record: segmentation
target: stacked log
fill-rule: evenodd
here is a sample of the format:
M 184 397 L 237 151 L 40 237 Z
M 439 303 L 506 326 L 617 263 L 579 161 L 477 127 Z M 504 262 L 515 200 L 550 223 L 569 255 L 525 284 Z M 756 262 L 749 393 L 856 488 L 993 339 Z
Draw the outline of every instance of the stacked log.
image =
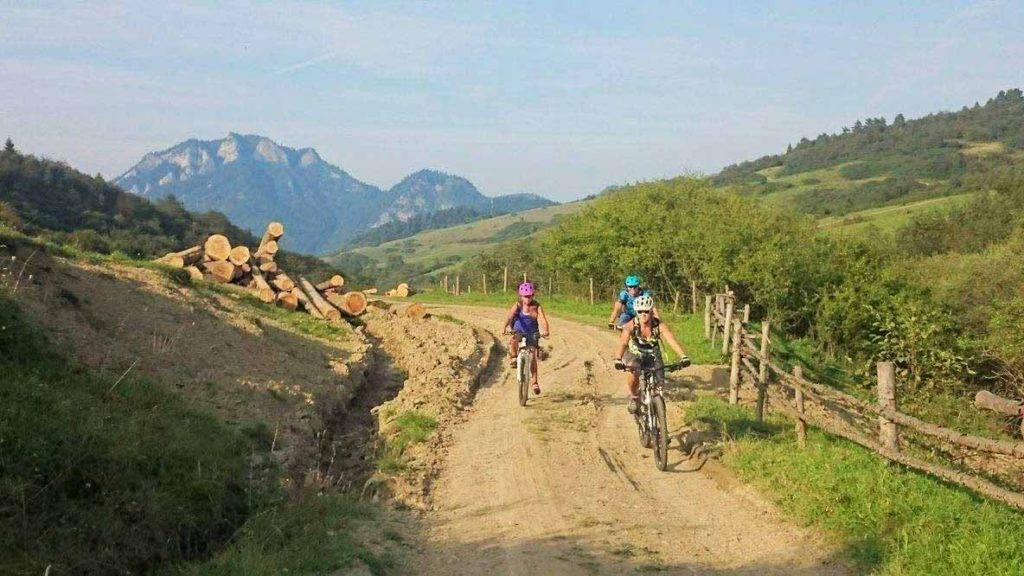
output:
M 281 223 L 271 222 L 262 236 L 259 245 L 254 251 L 243 245 L 233 246 L 225 235 L 217 234 L 209 236 L 201 246 L 194 246 L 179 252 L 171 252 L 157 259 L 159 263 L 187 270 L 191 279 L 234 284 L 248 289 L 261 301 L 292 311 L 302 310 L 317 318 L 335 322 L 345 316 L 354 317 L 363 313 L 367 306 L 366 296 L 361 292 L 340 292 L 346 280 L 338 274 L 316 285 L 301 277 L 297 282 L 280 269 L 275 257 L 279 250 L 278 241 L 285 231 Z
M 353 317 L 361 314 L 366 310 L 368 303 L 366 296 L 362 292 L 356 291 L 352 291 L 344 294 L 340 294 L 332 292 L 325 293 L 325 298 L 334 306 L 345 315 Z
M 312 283 L 303 277 L 299 277 L 300 284 L 308 299 L 312 303 L 325 319 L 332 321 L 338 321 L 342 318 L 340 310 L 328 302 Z
M 421 303 L 417 302 L 408 306 L 405 310 L 405 315 L 410 318 L 418 319 L 422 319 L 427 316 L 427 312 L 426 307 Z
M 182 251 L 169 253 L 155 261 L 178 268 L 190 267 L 202 259 L 203 251 L 202 246 L 194 246 Z
M 412 291 L 407 283 L 401 283 L 393 289 L 389 290 L 385 292 L 385 296 L 392 297 L 400 297 L 405 298 L 412 294 Z
M 335 275 L 327 280 L 316 285 L 316 288 L 321 291 L 336 291 L 344 285 L 345 281 L 341 275 Z

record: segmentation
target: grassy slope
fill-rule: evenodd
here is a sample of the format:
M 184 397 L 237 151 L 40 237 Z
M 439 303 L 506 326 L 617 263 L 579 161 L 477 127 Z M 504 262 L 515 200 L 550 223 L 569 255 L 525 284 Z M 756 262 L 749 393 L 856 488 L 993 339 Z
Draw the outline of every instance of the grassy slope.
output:
M 673 332 L 693 362 L 697 364 L 720 364 L 723 360 L 720 352 L 712 349 L 703 335 L 703 317 L 697 315 L 675 314 L 662 310 L 662 314 L 667 320 Z M 537 296 L 549 315 L 578 321 L 582 323 L 604 328 L 611 311 L 612 302 L 600 302 L 593 305 L 579 300 L 556 296 Z M 416 300 L 430 303 L 489 306 L 506 309 L 516 300 L 511 294 L 468 294 L 457 297 L 441 292 L 428 292 L 415 295 Z M 675 357 L 674 353 L 666 347 L 666 361 L 672 361 Z
M 571 214 L 581 209 L 586 202 L 573 202 L 490 218 L 447 228 L 424 231 L 408 238 L 391 241 L 374 247 L 357 248 L 353 252 L 365 255 L 379 261 L 385 261 L 390 253 L 398 253 L 409 263 L 428 263 L 450 257 L 466 258 L 503 241 L 499 234 L 508 227 L 520 221 L 531 223 L 550 224 L 556 216 Z M 325 258 L 329 263 L 332 257 Z
M 818 221 L 820 227 L 831 234 L 863 233 L 870 229 L 885 232 L 892 232 L 909 222 L 912 217 L 929 212 L 945 210 L 965 204 L 976 193 L 966 193 L 957 195 L 925 200 L 902 205 L 876 208 L 855 212 L 839 217 L 831 217 L 823 218 Z
M 977 496 L 968 491 L 886 462 L 867 450 L 846 441 L 810 429 L 805 450 L 797 446 L 791 421 L 772 415 L 765 424 L 756 423 L 750 410 L 705 395 L 687 408 L 687 420 L 702 429 L 710 429 L 731 440 L 726 446 L 722 462 L 786 511 L 806 523 L 836 534 L 845 546 L 845 553 L 861 573 L 903 575 L 955 574 L 962 575 L 1015 575 L 1024 573 L 1024 514 Z
M 9 295 L 0 299 L 0 405 L 0 573 L 40 573 L 51 563 L 59 573 L 90 574 L 143 571 L 165 561 L 200 555 L 224 541 L 260 501 L 259 489 L 250 483 L 249 443 L 241 433 L 207 414 L 187 408 L 179 398 L 144 381 L 97 378 L 51 351 L 42 336 L 22 319 Z

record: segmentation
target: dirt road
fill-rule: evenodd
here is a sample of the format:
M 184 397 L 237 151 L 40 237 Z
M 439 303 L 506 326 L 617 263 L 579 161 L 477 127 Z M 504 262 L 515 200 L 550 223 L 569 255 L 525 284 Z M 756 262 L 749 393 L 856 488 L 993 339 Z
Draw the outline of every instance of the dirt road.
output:
M 847 574 L 847 570 L 833 559 L 836 550 L 819 536 L 782 520 L 770 505 L 715 466 L 689 459 L 680 448 L 684 435 L 679 402 L 694 388 L 710 388 L 722 370 L 698 366 L 676 374 L 669 391 L 669 420 L 672 431 L 669 472 L 657 472 L 649 450 L 641 449 L 632 420 L 625 408 L 623 376 L 610 366 L 614 334 L 566 320 L 552 319 L 551 356 L 541 364 L 542 396 L 532 397 L 526 409 L 517 404 L 513 372 L 505 367 L 482 386 L 467 418 L 459 427 L 433 494 L 434 510 L 426 516 L 426 538 L 416 574 L 608 574 L 637 573 L 749 575 L 776 574 Z M 444 312 L 498 334 L 502 311 L 446 306 Z

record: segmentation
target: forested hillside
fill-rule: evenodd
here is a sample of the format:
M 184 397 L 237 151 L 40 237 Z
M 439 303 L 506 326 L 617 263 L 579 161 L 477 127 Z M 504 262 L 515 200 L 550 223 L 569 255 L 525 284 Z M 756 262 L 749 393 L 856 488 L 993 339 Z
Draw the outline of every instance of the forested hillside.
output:
M 1024 163 L 1024 96 L 1019 88 L 1001 92 L 983 105 L 977 103 L 956 112 L 940 112 L 910 121 L 898 114 L 891 122 L 882 117 L 860 121 L 836 134 L 822 134 L 813 139 L 804 138 L 785 152 L 730 166 L 711 178 L 715 185 L 821 217 L 843 215 L 880 206 L 895 205 L 989 188 L 993 171 L 1008 165 Z
M 236 226 L 219 212 L 191 213 L 173 197 L 153 202 L 122 190 L 99 177 L 88 176 L 62 163 L 21 154 L 9 138 L 0 156 L 0 223 L 28 234 L 77 249 L 107 254 L 118 252 L 133 258 L 147 258 L 199 244 L 210 234 L 220 233 L 247 245 L 257 245 L 258 241 L 251 233 Z M 279 258 L 288 269 L 297 273 L 327 272 L 329 267 L 317 258 L 283 252 Z

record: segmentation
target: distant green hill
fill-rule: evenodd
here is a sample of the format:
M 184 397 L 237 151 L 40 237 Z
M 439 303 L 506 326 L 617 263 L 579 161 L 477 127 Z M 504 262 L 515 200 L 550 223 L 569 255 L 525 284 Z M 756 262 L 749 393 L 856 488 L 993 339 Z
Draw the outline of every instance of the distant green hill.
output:
M 446 228 L 427 230 L 409 237 L 386 242 L 377 246 L 362 247 L 325 257 L 325 261 L 351 271 L 360 277 L 385 285 L 441 272 L 485 250 L 493 248 L 504 241 L 526 238 L 556 223 L 560 217 L 579 211 L 589 201 L 585 200 L 529 210 L 476 221 Z
M 813 139 L 804 138 L 785 152 L 730 166 L 711 178 L 716 186 L 821 218 L 846 216 L 881 207 L 916 204 L 926 200 L 988 189 L 992 171 L 1014 164 L 1024 164 L 1024 96 L 1019 88 L 1001 92 L 985 103 L 963 108 L 956 112 L 940 112 L 910 121 L 899 115 L 890 123 L 881 117 L 860 121 L 836 134 L 822 134 Z

